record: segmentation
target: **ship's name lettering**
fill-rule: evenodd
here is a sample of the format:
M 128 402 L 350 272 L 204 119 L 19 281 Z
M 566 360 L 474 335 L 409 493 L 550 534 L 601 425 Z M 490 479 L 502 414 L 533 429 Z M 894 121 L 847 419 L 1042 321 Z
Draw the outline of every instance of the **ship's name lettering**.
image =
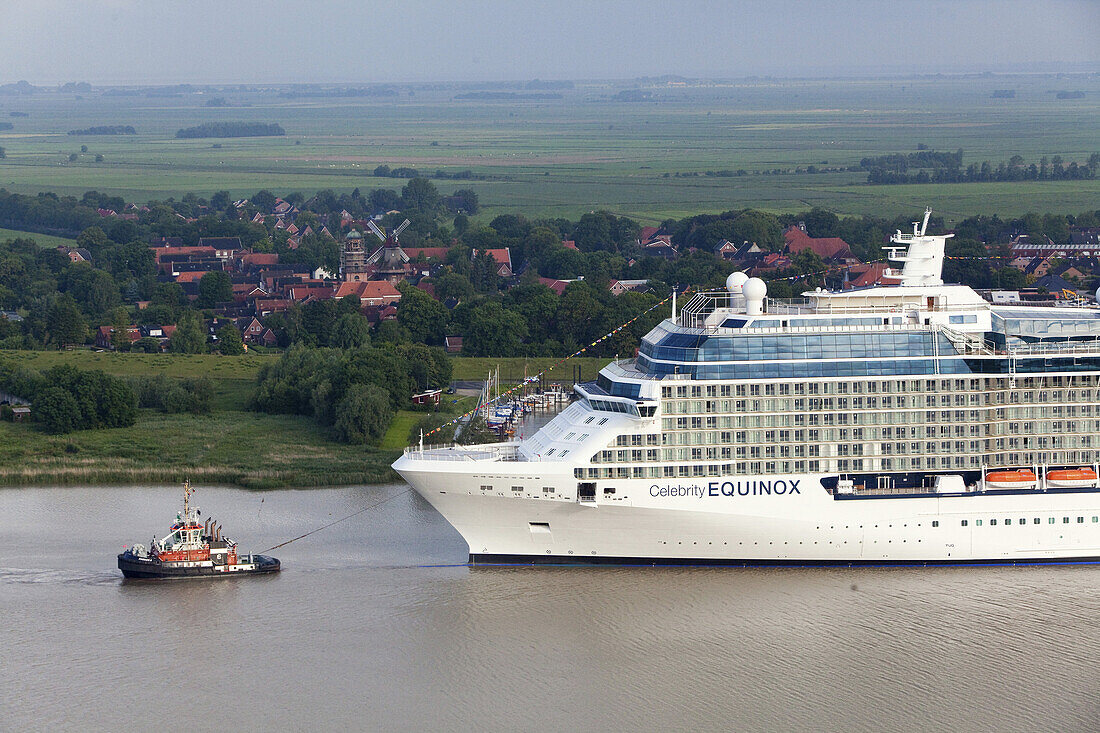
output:
M 695 484 L 689 485 L 662 486 L 655 484 L 650 487 L 649 492 L 652 497 L 696 497 L 701 499 L 708 497 L 721 497 L 775 495 L 792 495 L 801 493 L 799 488 L 800 480 L 791 479 L 787 480 L 759 480 L 710 482 L 706 485 Z

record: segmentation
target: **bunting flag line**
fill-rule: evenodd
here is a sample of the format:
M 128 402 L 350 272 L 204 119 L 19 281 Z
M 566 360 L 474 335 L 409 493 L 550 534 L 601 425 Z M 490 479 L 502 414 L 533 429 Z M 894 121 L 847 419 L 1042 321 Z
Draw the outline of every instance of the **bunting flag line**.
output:
M 479 399 L 477 405 L 471 410 L 442 424 L 428 432 L 424 433 L 424 437 L 430 436 L 473 415 L 483 408 L 487 409 L 491 405 L 523 388 L 527 384 L 538 381 L 542 377 L 568 361 L 585 353 L 589 348 L 593 348 L 607 339 L 626 328 L 650 312 L 671 300 L 672 294 L 594 341 L 571 354 L 555 362 L 550 366 L 498 395 L 483 402 Z M 772 282 L 792 281 L 850 269 L 859 265 L 842 265 L 815 272 L 771 279 Z M 980 257 L 958 256 L 944 256 L 950 260 L 974 260 L 981 261 L 988 260 L 1015 259 L 1010 256 L 988 256 Z M 888 258 L 881 258 L 861 265 L 887 263 Z M 680 295 L 687 295 L 694 288 L 686 288 Z
M 428 432 L 424 433 L 424 437 L 430 436 L 473 415 L 483 408 L 487 408 L 507 396 L 521 389 L 526 385 L 537 381 L 546 374 L 552 371 L 571 359 L 579 356 L 637 321 L 652 311 L 670 301 L 673 296 L 671 295 L 656 303 L 629 320 L 585 346 L 565 357 L 555 362 L 545 369 L 503 392 L 496 397 L 482 402 L 479 397 L 478 404 L 471 410 L 442 424 Z M 680 295 L 685 295 L 693 289 L 686 288 Z

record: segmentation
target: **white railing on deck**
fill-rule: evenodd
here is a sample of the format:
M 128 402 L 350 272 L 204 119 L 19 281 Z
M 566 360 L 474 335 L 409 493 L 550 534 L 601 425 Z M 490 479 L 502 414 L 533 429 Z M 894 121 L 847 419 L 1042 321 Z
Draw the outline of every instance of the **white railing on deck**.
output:
M 405 456 L 418 460 L 459 461 L 523 461 L 527 460 L 518 450 L 518 443 L 497 443 L 495 444 L 467 445 L 450 444 L 426 445 L 422 448 L 418 445 L 406 447 L 404 451 Z

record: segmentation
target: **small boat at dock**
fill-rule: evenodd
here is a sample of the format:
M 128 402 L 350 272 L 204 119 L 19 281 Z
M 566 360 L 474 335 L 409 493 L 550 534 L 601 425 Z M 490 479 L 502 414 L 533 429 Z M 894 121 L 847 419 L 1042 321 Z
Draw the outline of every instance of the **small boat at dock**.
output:
M 273 557 L 257 554 L 243 554 L 238 551 L 237 543 L 222 534 L 220 525 L 209 518 L 201 523 L 197 520 L 201 512 L 190 504 L 191 486 L 188 481 L 184 485 L 184 503 L 182 513 L 177 513 L 176 520 L 170 527 L 168 535 L 159 541 L 154 537 L 148 548 L 137 543 L 118 555 L 118 566 L 125 578 L 156 579 L 169 579 L 211 577 L 224 577 L 275 572 L 281 569 L 280 561 Z

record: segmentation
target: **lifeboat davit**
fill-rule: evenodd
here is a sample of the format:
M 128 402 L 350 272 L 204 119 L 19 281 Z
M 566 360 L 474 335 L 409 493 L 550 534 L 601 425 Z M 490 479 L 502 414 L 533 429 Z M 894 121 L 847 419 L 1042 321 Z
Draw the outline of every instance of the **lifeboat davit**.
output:
M 1084 468 L 1053 470 L 1046 473 L 1046 485 L 1055 488 L 1075 488 L 1096 486 L 1097 480 L 1097 475 L 1093 468 Z
M 1032 488 L 1036 485 L 1037 479 L 1035 473 L 1030 470 L 1013 470 L 1009 471 L 994 471 L 985 475 L 985 485 L 989 488 L 1004 489 Z

